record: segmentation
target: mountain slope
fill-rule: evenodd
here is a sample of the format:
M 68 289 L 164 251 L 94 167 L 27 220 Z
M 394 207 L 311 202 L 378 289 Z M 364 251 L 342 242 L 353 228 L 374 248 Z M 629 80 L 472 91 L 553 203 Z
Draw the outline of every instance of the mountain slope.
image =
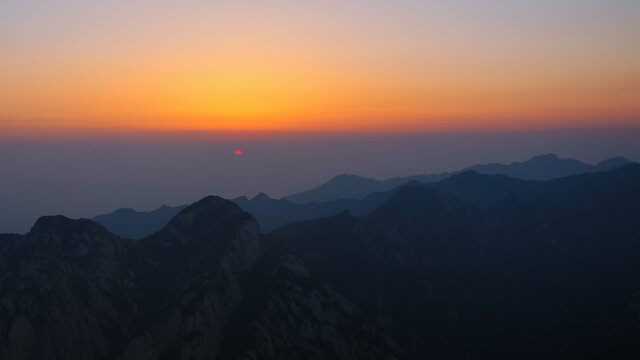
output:
M 352 175 L 345 174 L 336 176 L 320 186 L 304 192 L 290 195 L 282 198 L 296 204 L 305 204 L 311 202 L 319 203 L 344 199 L 361 199 L 371 193 L 389 191 L 405 183 L 412 181 L 419 181 L 425 183 L 436 181 L 446 178 L 449 174 L 445 173 L 442 174 L 424 175 L 420 175 L 405 177 L 399 177 L 388 179 L 383 181 Z
M 208 197 L 180 211 L 161 231 L 139 241 L 126 240 L 108 232 L 100 225 L 88 220 L 73 220 L 62 217 L 41 217 L 27 236 L 0 235 L 0 357 L 10 359 L 181 359 L 248 358 L 278 359 L 286 355 L 315 359 L 330 358 L 347 359 L 368 358 L 393 359 L 401 357 L 393 342 L 375 325 L 361 316 L 358 309 L 328 286 L 312 277 L 298 260 L 275 253 L 259 233 L 255 219 L 232 202 L 216 197 Z M 291 328 L 291 321 L 297 321 L 297 327 Z M 231 347 L 240 340 L 242 347 Z
M 113 233 L 122 237 L 132 239 L 140 239 L 153 233 L 161 229 L 179 212 L 186 207 L 186 205 L 171 207 L 164 205 L 157 209 L 149 212 L 139 212 L 129 208 L 119 209 L 107 214 L 96 216 L 92 220 L 104 226 Z
M 541 182 L 523 180 L 502 175 L 488 175 L 480 174 L 474 171 L 468 171 L 456 174 L 444 180 L 426 185 L 431 188 L 453 195 L 471 204 L 478 206 L 487 206 L 493 204 L 507 195 L 511 193 L 517 193 L 521 194 L 534 191 L 535 188 L 541 186 Z
M 72 220 L 60 216 L 40 218 L 27 236 L 16 237 L 5 247 L 0 255 L 2 267 L 2 275 L 0 279 L 0 293 L 2 297 L 0 309 L 0 359 L 42 359 L 47 358 L 92 359 L 113 357 L 131 333 L 137 313 L 135 304 L 138 294 L 133 286 L 135 279 L 128 270 L 127 260 L 131 248 L 126 241 L 109 233 L 101 226 L 87 220 Z
M 479 165 L 475 165 L 465 169 L 462 171 L 474 171 L 483 174 L 500 174 L 522 179 L 531 180 L 545 180 L 577 174 L 598 171 L 597 166 L 593 166 L 574 159 L 560 159 L 554 154 L 548 154 L 535 156 L 528 160 L 523 162 L 516 162 L 506 165 L 496 163 Z
M 313 189 L 297 194 L 290 195 L 284 198 L 293 203 L 303 204 L 309 202 L 321 202 L 346 198 L 360 198 L 372 192 L 387 190 L 383 182 L 374 179 L 366 178 L 354 175 L 343 174 L 336 176 L 325 183 Z
M 522 182 L 493 205 L 480 207 L 426 186 L 407 186 L 396 193 L 385 203 L 367 216 L 357 217 L 345 213 L 332 217 L 290 224 L 274 232 L 283 250 L 300 258 L 313 273 L 343 294 L 388 331 L 416 358 L 582 358 L 635 358 L 640 355 L 640 268 L 636 265 L 640 252 L 640 165 L 629 165 L 607 172 L 579 175 L 543 182 Z M 466 179 L 481 178 L 475 191 L 499 187 L 505 178 L 471 173 Z M 464 185 L 472 194 L 474 180 Z
M 251 200 L 241 200 L 237 203 L 243 210 L 248 212 L 255 216 L 263 232 L 269 232 L 288 223 L 296 221 L 312 219 L 337 214 L 343 211 L 347 210 L 359 215 L 365 214 L 379 206 L 391 196 L 392 191 L 387 192 L 378 192 L 370 194 L 360 200 L 354 199 L 346 199 L 317 203 L 295 204 L 287 200 L 283 199 L 278 200 L 270 198 L 265 194 L 261 193 Z

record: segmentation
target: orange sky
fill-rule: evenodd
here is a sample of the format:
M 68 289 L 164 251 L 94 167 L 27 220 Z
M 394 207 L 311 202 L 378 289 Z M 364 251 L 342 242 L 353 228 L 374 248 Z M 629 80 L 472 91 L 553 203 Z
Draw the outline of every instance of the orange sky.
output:
M 492 0 L 483 5 L 444 5 L 428 1 L 342 3 L 337 1 L 313 2 L 274 1 L 270 5 L 223 1 L 216 6 L 189 0 L 174 6 L 165 2 L 153 3 L 140 0 L 107 4 L 75 1 L 0 5 L 0 133 L 21 134 L 84 131 L 202 130 L 263 131 L 390 131 L 477 129 L 518 129 L 640 124 L 640 6 L 628 1 L 564 1 L 526 5 Z

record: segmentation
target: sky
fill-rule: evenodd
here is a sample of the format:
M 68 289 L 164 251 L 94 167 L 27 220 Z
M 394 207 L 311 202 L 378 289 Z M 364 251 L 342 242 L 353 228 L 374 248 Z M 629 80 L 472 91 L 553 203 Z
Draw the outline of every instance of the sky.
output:
M 482 1 L 378 0 L 270 1 L 0 0 L 0 232 L 26 232 L 38 216 L 60 214 L 75 217 L 90 217 L 122 207 L 150 210 L 163 204 L 181 205 L 211 194 L 229 197 L 265 192 L 276 197 L 307 190 L 342 172 L 377 178 L 452 171 L 477 163 L 522 161 L 537 154 L 552 153 L 593 163 L 614 155 L 640 160 L 640 5 L 637 0 L 486 0 Z
M 39 134 L 91 132 L 174 131 L 416 131 L 470 129 L 534 129 L 639 124 L 640 106 L 640 2 L 634 0 L 541 0 L 431 1 L 427 0 L 219 1 L 189 0 L 182 1 L 4 0 L 0 4 L 0 132 L 20 136 Z

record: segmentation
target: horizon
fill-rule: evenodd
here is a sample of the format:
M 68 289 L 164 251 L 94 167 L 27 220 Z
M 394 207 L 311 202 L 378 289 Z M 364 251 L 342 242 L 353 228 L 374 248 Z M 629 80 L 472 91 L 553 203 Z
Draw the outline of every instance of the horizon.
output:
M 206 138 L 195 141 L 189 137 L 168 142 L 151 139 L 145 142 L 119 138 L 97 141 L 63 141 L 52 139 L 35 142 L 16 141 L 0 142 L 0 175 L 3 180 L 0 207 L 0 233 L 27 231 L 41 215 L 63 215 L 73 218 L 90 218 L 122 208 L 132 208 L 138 211 L 151 211 L 163 205 L 174 206 L 192 203 L 210 194 L 230 199 L 240 196 L 251 198 L 262 191 L 275 199 L 309 190 L 340 174 L 350 174 L 381 180 L 398 177 L 457 171 L 476 164 L 523 162 L 534 156 L 552 153 L 562 159 L 571 158 L 593 165 L 608 158 L 622 156 L 632 161 L 640 161 L 640 126 L 614 129 L 572 129 L 532 132 L 486 132 L 384 135 L 369 137 L 364 134 L 335 134 L 297 139 L 265 138 L 244 140 L 223 138 L 215 141 Z M 242 156 L 234 155 L 235 148 L 242 148 Z

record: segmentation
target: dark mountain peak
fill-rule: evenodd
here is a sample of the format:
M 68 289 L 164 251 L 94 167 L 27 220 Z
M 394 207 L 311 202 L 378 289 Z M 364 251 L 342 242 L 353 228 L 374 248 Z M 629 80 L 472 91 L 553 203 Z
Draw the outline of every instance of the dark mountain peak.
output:
M 333 178 L 329 181 L 340 181 L 344 180 L 361 179 L 367 179 L 360 176 L 353 174 L 338 174 Z
M 526 161 L 554 161 L 559 160 L 558 156 L 557 155 L 552 153 L 547 153 L 549 154 L 543 154 L 534 156 L 530 159 Z
M 249 203 L 250 200 L 245 196 L 243 195 L 244 196 L 239 196 L 235 198 L 231 199 L 231 201 L 242 207 Z
M 342 186 L 346 185 L 351 186 L 355 184 L 376 184 L 380 181 L 373 179 L 364 177 L 352 174 L 340 174 L 335 176 L 324 184 L 317 188 L 320 188 L 330 186 Z
M 310 190 L 303 192 L 287 196 L 283 198 L 294 203 L 304 204 L 310 202 L 321 202 L 330 200 L 347 199 L 360 199 L 372 192 L 384 190 L 389 190 L 387 185 L 380 181 L 374 179 L 362 177 L 356 175 L 342 174 L 334 177 L 328 181 Z
M 611 169 L 615 167 L 622 166 L 628 164 L 633 163 L 632 161 L 626 158 L 622 157 L 618 156 L 620 157 L 613 157 L 599 162 L 596 166 L 597 170 L 605 171 Z
M 62 235 L 72 233 L 95 233 L 102 232 L 107 233 L 108 231 L 99 224 L 87 219 L 80 219 L 76 220 L 60 215 L 54 216 L 44 216 L 39 218 L 31 229 L 31 235 L 46 233 L 49 234 L 58 234 Z
M 61 256 L 68 259 L 82 259 L 88 256 L 101 256 L 114 260 L 114 255 L 119 254 L 126 245 L 123 239 L 111 233 L 101 225 L 88 219 L 75 220 L 62 216 L 45 216 L 38 219 L 26 237 L 27 241 L 20 243 L 38 256 Z
M 215 253 L 219 255 L 233 247 L 236 240 L 243 242 L 246 240 L 253 245 L 241 245 L 247 248 L 258 248 L 259 227 L 253 216 L 245 212 L 235 203 L 217 196 L 209 196 L 189 206 L 180 212 L 160 231 L 141 240 L 140 246 L 150 252 L 156 252 L 171 264 L 175 254 L 185 252 L 183 257 L 193 261 L 197 258 L 202 258 Z
M 537 155 L 528 160 L 521 163 L 517 162 L 514 163 L 510 166 L 521 167 L 530 167 L 534 170 L 542 171 L 546 167 L 550 169 L 559 169 L 563 167 L 573 168 L 576 171 L 583 171 L 585 172 L 590 170 L 591 165 L 582 162 L 574 159 L 567 159 L 559 158 L 556 154 L 551 153 L 547 154 Z M 537 167 L 543 167 L 541 168 L 535 168 Z
M 188 213 L 194 212 L 207 211 L 222 211 L 235 209 L 240 210 L 238 206 L 231 201 L 218 196 L 213 195 L 209 195 L 194 203 L 188 206 L 179 213 L 178 216 Z
M 151 269 L 151 273 L 161 272 L 163 280 L 168 284 L 178 284 L 181 278 L 196 271 L 211 273 L 212 266 L 221 261 L 227 261 L 225 270 L 238 267 L 242 268 L 238 273 L 248 271 L 262 251 L 263 246 L 258 225 L 253 216 L 245 212 L 233 202 L 217 196 L 208 196 L 187 207 L 176 215 L 162 230 L 143 239 L 136 243 L 139 251 L 153 258 L 155 263 Z M 200 285 L 195 285 L 194 292 L 207 284 L 200 283 L 201 279 L 196 281 Z M 234 274 L 224 274 L 230 276 Z
M 205 227 L 211 225 L 223 225 L 225 221 L 238 218 L 249 219 L 253 220 L 250 214 L 244 213 L 240 207 L 231 201 L 217 196 L 208 196 L 180 211 L 168 224 L 166 228 L 176 228 L 185 229 L 191 227 Z
M 251 201 L 268 201 L 273 200 L 273 199 L 269 197 L 266 193 L 262 192 L 261 192 L 255 196 Z
M 512 177 L 530 180 L 547 180 L 586 172 L 593 171 L 593 167 L 577 160 L 571 159 L 560 159 L 556 154 L 550 153 L 535 156 L 523 162 L 514 162 L 509 165 L 499 164 L 501 163 L 482 164 L 474 165 L 464 170 L 474 170 L 482 174 L 503 174 Z
M 537 155 L 523 162 L 515 162 L 508 166 L 514 169 L 520 169 L 534 172 L 537 171 L 542 172 L 546 170 L 550 170 L 559 171 L 564 168 L 571 169 L 577 173 L 589 171 L 591 166 L 575 159 L 567 159 L 559 158 L 556 154 L 551 153 L 547 154 Z M 560 176 L 565 176 L 571 174 L 571 172 L 567 173 Z

